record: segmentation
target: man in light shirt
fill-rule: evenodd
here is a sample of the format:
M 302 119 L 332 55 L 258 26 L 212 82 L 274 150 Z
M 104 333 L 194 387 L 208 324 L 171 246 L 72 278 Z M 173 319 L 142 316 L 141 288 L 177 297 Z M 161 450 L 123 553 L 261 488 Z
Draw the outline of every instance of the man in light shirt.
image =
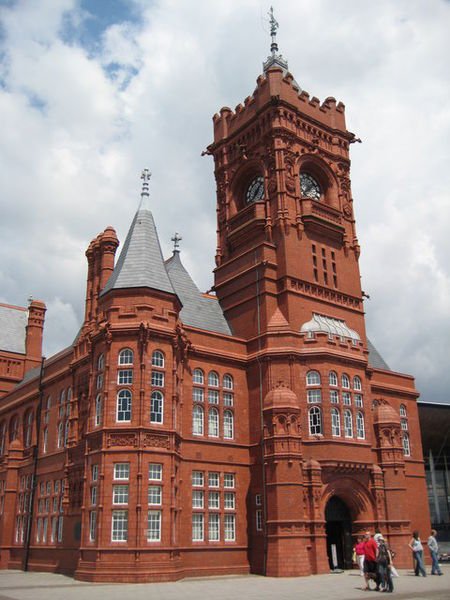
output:
M 441 575 L 443 574 L 440 568 L 438 561 L 438 551 L 439 547 L 436 538 L 437 533 L 435 529 L 431 529 L 431 534 L 428 539 L 427 544 L 431 554 L 432 564 L 431 575 Z

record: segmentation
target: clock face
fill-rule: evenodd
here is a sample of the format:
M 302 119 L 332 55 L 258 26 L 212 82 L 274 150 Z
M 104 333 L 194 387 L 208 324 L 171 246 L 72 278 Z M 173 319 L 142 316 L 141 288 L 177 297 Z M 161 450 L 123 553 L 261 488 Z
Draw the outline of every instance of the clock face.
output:
M 258 175 L 251 181 L 247 189 L 246 194 L 246 202 L 249 203 L 255 202 L 264 199 L 264 179 L 262 175 Z
M 302 197 L 309 198 L 315 200 L 320 200 L 321 196 L 321 191 L 320 187 L 318 183 L 310 174 L 306 173 L 300 173 L 300 183 L 301 193 Z

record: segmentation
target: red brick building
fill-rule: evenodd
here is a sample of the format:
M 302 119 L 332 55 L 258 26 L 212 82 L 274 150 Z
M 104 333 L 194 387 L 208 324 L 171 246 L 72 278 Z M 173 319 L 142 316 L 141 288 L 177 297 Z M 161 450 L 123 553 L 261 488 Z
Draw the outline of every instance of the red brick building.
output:
M 352 536 L 377 526 L 389 539 L 399 567 L 410 565 L 409 538 L 413 529 L 428 531 L 429 519 L 414 381 L 411 376 L 393 372 L 367 340 L 358 260 L 359 252 L 351 194 L 349 148 L 355 137 L 345 127 L 344 105 L 329 97 L 322 103 L 299 88 L 274 44 L 254 93 L 233 111 L 226 107 L 214 116 L 214 140 L 207 152 L 214 157 L 217 186 L 217 237 L 215 295 L 201 293 L 182 264 L 177 247 L 168 261 L 163 259 L 148 197 L 148 173 L 144 172 L 142 199 L 116 264 L 117 234 L 109 227 L 90 243 L 86 253 L 88 264 L 85 320 L 73 344 L 40 366 L 37 345 L 17 370 L 14 389 L 7 380 L 0 403 L 0 566 L 72 573 L 81 580 L 130 581 L 172 580 L 186 576 L 253 572 L 275 576 L 295 576 L 329 571 L 332 544 L 340 567 L 351 567 Z M 43 326 L 44 305 L 30 305 L 39 312 L 33 325 L 37 341 Z

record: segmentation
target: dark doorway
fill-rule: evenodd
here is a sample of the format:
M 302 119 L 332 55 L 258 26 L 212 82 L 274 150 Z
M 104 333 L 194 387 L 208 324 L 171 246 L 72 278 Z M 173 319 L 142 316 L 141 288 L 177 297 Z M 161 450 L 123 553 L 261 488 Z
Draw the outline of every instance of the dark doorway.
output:
M 327 552 L 330 566 L 330 570 L 334 568 L 333 559 L 334 550 L 338 568 L 343 569 L 352 569 L 352 541 L 351 528 L 352 530 L 351 516 L 347 506 L 338 496 L 333 496 L 327 503 L 325 511 L 326 526 L 327 546 Z

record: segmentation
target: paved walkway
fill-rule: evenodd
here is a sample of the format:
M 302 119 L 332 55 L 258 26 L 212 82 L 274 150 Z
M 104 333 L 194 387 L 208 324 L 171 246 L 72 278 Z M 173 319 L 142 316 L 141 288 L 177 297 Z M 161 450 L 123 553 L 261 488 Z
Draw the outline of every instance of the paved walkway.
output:
M 133 584 L 95 584 L 80 582 L 62 575 L 41 573 L 26 573 L 8 570 L 0 572 L 0 600 L 171 600 L 255 600 L 300 600 L 304 599 L 317 600 L 348 600 L 392 596 L 375 592 L 365 592 L 361 590 L 362 580 L 356 572 L 313 576 L 304 578 L 269 578 L 258 576 L 238 576 L 192 579 L 171 583 Z M 450 565 L 443 565 L 444 576 L 415 577 L 412 571 L 401 571 L 401 577 L 395 580 L 395 598 L 407 600 L 411 599 L 424 600 L 450 600 Z

